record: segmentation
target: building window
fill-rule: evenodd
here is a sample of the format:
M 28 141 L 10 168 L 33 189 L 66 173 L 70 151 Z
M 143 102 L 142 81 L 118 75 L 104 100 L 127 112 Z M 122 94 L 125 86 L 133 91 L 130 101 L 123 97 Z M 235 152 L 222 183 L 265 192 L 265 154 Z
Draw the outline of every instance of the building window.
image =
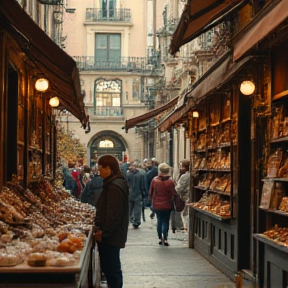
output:
M 115 13 L 116 0 L 102 0 L 102 17 L 105 18 L 113 18 Z
M 121 34 L 96 34 L 95 44 L 95 57 L 96 63 L 98 62 L 102 62 L 115 61 L 120 62 L 121 58 Z
M 121 116 L 122 114 L 121 103 L 121 99 L 122 83 L 119 79 L 113 80 L 107 80 L 99 79 L 95 81 L 95 86 L 94 105 L 94 115 L 103 116 Z
M 110 140 L 107 139 L 100 141 L 99 146 L 99 148 L 105 148 L 109 147 L 110 148 L 114 148 L 114 143 Z
M 140 84 L 139 80 L 133 80 L 133 92 L 132 94 L 133 100 L 138 100 L 140 99 L 139 94 L 140 96 Z

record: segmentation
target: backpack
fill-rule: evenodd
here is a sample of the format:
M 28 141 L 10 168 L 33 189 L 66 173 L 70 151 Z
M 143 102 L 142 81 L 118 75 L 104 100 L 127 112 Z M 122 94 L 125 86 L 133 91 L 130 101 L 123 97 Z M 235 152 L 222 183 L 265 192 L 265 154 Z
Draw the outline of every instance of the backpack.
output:
M 174 210 L 177 212 L 182 212 L 184 210 L 185 206 L 185 201 L 182 200 L 179 194 L 176 193 L 174 196 Z

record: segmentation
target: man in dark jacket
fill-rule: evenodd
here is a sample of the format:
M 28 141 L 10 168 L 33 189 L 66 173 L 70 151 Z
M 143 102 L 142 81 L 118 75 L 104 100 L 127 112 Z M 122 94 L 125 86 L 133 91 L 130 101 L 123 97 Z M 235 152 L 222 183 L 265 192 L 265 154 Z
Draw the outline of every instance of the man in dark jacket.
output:
M 142 164 L 138 161 L 134 161 L 127 173 L 126 178 L 128 183 L 129 189 L 129 209 L 130 219 L 134 228 L 138 228 L 141 223 L 141 217 L 143 201 L 146 195 L 146 185 L 145 181 L 146 177 L 146 174 L 144 170 L 140 168 Z
M 98 244 L 98 248 L 101 268 L 107 280 L 108 287 L 117 288 L 122 288 L 123 284 L 123 280 L 120 257 L 120 249 L 125 247 L 127 236 L 129 220 L 129 216 L 128 187 L 124 176 L 119 167 L 118 159 L 111 155 L 103 155 L 98 162 L 98 168 L 100 175 L 103 179 L 103 186 L 102 191 L 96 204 L 96 213 L 95 224 L 96 228 L 95 239 Z
M 159 165 L 158 161 L 154 160 L 152 162 L 152 166 L 151 168 L 146 174 L 147 189 L 149 192 L 151 182 L 154 177 L 158 176 L 158 165 Z M 147 200 L 146 206 L 151 207 L 151 200 L 149 196 Z M 150 217 L 152 220 L 155 216 L 155 213 L 152 211 L 150 215 Z

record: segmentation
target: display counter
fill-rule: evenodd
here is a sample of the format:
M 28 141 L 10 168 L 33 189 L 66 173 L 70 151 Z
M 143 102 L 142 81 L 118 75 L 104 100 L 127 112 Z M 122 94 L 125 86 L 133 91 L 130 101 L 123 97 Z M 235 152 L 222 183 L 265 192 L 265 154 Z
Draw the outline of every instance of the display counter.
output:
M 14 267 L 0 267 L 0 287 L 3 288 L 9 287 L 18 288 L 27 287 L 31 288 L 35 287 L 40 288 L 48 287 L 55 288 L 59 287 L 64 288 L 86 288 L 95 287 L 96 283 L 100 281 L 100 273 L 98 255 L 97 246 L 95 247 L 92 235 L 92 231 L 90 231 L 80 257 L 79 261 L 77 265 L 61 267 L 46 266 L 44 267 L 32 267 L 28 265 L 26 261 Z

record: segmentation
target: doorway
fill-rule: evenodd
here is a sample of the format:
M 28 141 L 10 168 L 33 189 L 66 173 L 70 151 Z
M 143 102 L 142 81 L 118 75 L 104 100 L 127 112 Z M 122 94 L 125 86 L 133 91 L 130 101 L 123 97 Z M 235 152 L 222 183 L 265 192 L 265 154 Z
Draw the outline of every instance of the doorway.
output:
M 103 131 L 95 137 L 93 141 L 90 146 L 90 166 L 93 167 L 97 161 L 100 156 L 107 154 L 113 155 L 120 161 L 122 161 L 126 150 L 126 145 L 125 147 L 124 141 L 121 136 L 116 133 L 112 131 Z

